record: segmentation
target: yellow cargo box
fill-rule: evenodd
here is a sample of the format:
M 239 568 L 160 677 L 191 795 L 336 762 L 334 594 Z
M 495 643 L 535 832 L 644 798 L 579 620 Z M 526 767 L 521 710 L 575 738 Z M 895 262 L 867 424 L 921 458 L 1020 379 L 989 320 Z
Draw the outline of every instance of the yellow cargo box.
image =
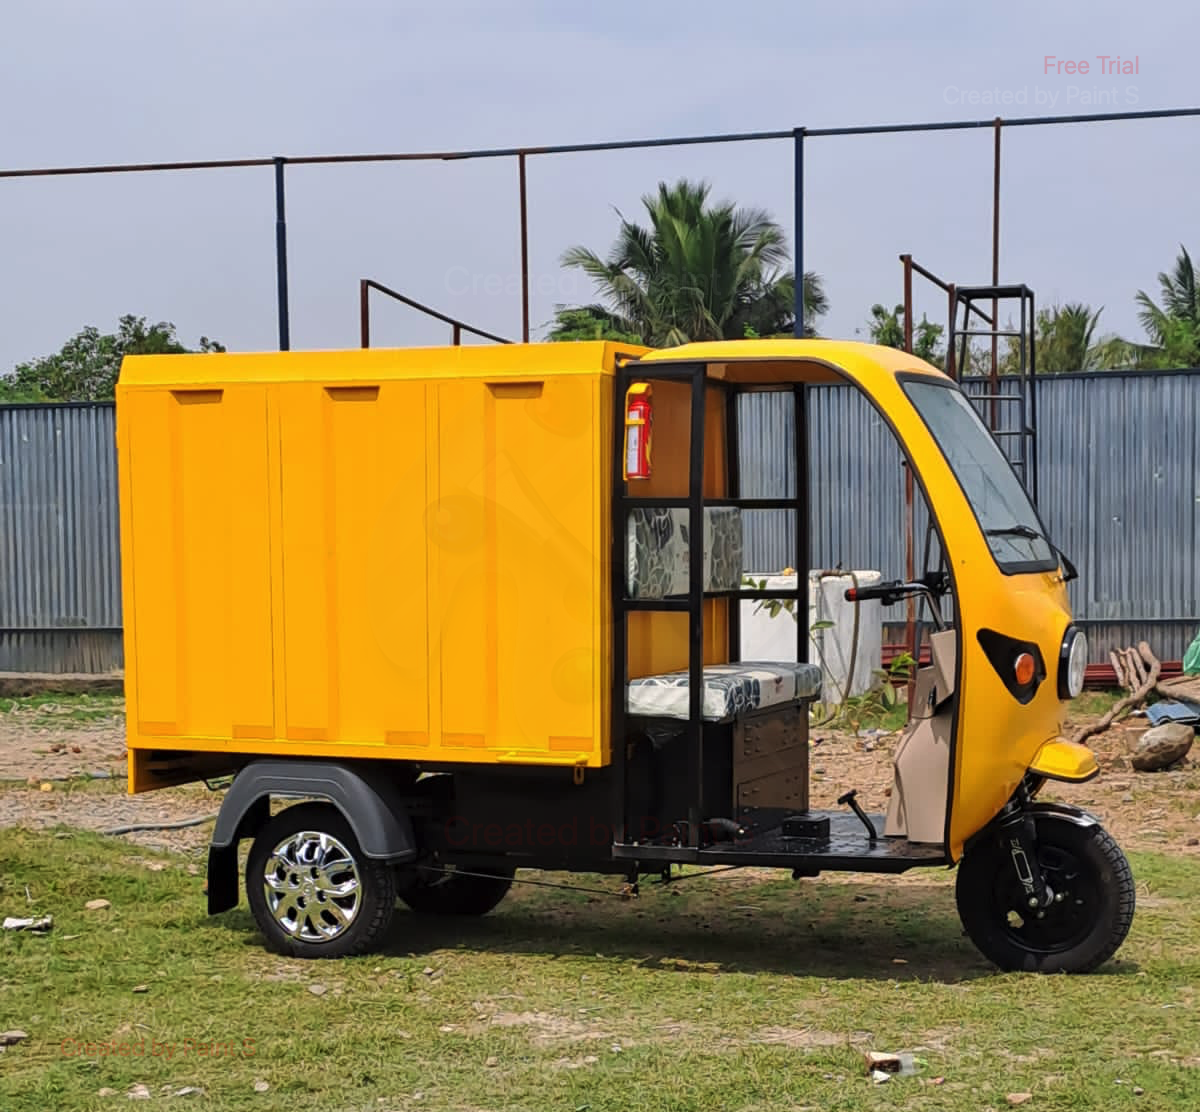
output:
M 609 476 L 613 370 L 621 345 L 585 343 L 433 349 L 131 357 L 124 362 L 117 399 L 131 790 L 144 790 L 172 778 L 172 751 L 596 766 L 606 764 L 610 605 Z

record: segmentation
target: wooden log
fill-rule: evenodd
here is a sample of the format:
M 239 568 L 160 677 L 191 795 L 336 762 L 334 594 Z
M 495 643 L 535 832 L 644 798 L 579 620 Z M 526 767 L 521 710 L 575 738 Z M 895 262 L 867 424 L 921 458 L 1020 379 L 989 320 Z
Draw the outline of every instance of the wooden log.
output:
M 1090 737 L 1103 732 L 1122 715 L 1143 703 L 1151 692 L 1156 689 L 1158 678 L 1161 671 L 1161 663 L 1155 656 L 1146 642 L 1141 642 L 1137 647 L 1137 658 L 1144 667 L 1145 677 L 1136 690 L 1115 704 L 1108 713 L 1095 723 L 1081 728 L 1071 740 L 1079 743 Z

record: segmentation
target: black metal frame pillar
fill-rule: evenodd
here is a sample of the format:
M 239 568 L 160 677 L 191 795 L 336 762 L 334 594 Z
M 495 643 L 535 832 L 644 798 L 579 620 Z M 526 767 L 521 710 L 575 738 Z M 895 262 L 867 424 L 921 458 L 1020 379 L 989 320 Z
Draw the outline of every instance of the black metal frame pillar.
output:
M 288 294 L 287 238 L 285 204 L 285 188 L 284 171 L 286 160 L 278 156 L 273 159 L 274 166 L 276 225 L 276 269 L 279 348 L 282 351 L 290 350 L 290 328 Z

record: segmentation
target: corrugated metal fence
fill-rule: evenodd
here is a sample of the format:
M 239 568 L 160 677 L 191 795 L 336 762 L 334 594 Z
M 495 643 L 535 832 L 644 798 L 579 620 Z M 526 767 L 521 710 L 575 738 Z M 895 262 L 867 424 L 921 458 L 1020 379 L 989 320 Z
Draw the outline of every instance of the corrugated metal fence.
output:
M 1073 612 L 1087 626 L 1095 660 L 1106 660 L 1108 648 L 1147 639 L 1163 659 L 1179 659 L 1200 626 L 1200 371 L 1083 374 L 1037 379 L 1039 509 L 1052 538 L 1076 563 L 1081 578 L 1070 587 Z M 810 433 L 813 504 L 813 566 L 880 570 L 888 579 L 905 573 L 903 471 L 892 433 L 865 398 L 850 387 L 824 387 L 811 390 Z M 767 394 L 743 397 L 740 458 L 745 496 L 778 496 L 791 490 L 791 397 Z M 747 565 L 755 570 L 775 570 L 795 563 L 787 511 L 763 511 L 747 516 Z M 915 540 L 920 567 L 926 520 L 919 508 Z M 968 393 L 980 393 L 984 384 L 967 382 Z M 1015 393 L 1017 381 L 1007 381 L 1001 390 Z
M 0 406 L 0 671 L 105 672 L 122 667 L 118 513 L 113 409 L 112 405 Z
M 1108 647 L 1147 638 L 1164 659 L 1179 659 L 1200 624 L 1200 371 L 1171 373 L 1114 373 L 1049 377 L 1038 380 L 1038 459 L 1042 513 L 1053 538 L 1076 563 L 1082 578 L 1070 588 L 1076 616 L 1089 625 L 1094 659 L 1106 659 Z M 0 407 L 0 671 L 106 672 L 122 665 L 117 493 L 112 405 Z M 814 567 L 876 568 L 888 577 L 904 574 L 903 470 L 891 432 L 869 404 L 852 388 L 822 387 L 813 389 L 810 424 Z M 744 396 L 740 442 L 743 490 L 747 496 L 778 496 L 792 493 L 791 397 L 785 393 Z M 787 511 L 760 511 L 746 514 L 747 568 L 765 573 L 796 563 Z M 923 516 L 918 515 L 917 560 L 924 537 Z

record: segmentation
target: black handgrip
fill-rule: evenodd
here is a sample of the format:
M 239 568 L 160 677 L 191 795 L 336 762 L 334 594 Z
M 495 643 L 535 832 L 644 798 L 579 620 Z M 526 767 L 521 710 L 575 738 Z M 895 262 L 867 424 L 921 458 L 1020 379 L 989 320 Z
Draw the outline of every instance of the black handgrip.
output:
M 844 594 L 845 600 L 850 602 L 880 599 L 889 605 L 899 600 L 902 596 L 900 592 L 907 585 L 898 580 L 871 586 L 848 588 Z

